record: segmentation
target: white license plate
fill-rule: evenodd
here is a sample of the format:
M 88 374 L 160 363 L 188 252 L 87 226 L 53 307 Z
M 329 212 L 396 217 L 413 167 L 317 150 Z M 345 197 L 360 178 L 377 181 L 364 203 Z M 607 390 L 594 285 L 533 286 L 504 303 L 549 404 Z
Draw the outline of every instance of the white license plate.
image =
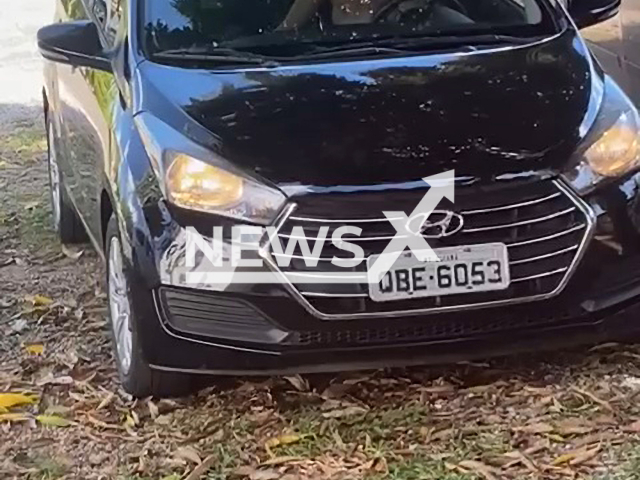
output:
M 497 290 L 507 289 L 510 283 L 507 245 L 500 243 L 484 244 L 433 249 L 440 261 L 436 262 L 421 262 L 409 251 L 403 253 L 379 283 L 369 285 L 369 295 L 372 300 L 380 302 L 385 301 Z M 378 256 L 372 256 L 367 259 L 367 269 L 371 268 Z

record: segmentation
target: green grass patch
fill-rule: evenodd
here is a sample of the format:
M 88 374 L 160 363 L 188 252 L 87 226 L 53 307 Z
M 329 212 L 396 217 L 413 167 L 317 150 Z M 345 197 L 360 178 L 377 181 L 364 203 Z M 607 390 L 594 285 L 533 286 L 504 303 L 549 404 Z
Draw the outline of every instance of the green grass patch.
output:
M 47 146 L 46 137 L 43 129 L 35 127 L 31 127 L 19 128 L 13 131 L 10 135 L 0 136 L 0 151 L 5 159 L 10 162 L 14 161 L 14 156 L 17 155 L 18 159 L 32 158 L 36 155 L 41 154 L 47 151 Z
M 53 223 L 49 204 L 48 191 L 47 195 L 43 195 L 39 200 L 32 200 L 24 202 L 28 207 L 18 212 L 18 231 L 22 245 L 31 248 L 38 248 L 48 244 L 55 244 L 56 234 L 52 225 Z
M 607 472 L 593 477 L 593 480 L 640 480 L 640 443 L 629 443 L 620 447 L 620 450 L 611 452 L 613 457 L 608 462 Z
M 444 461 L 424 456 L 418 456 L 399 462 L 388 462 L 388 472 L 369 475 L 368 478 L 372 480 L 468 480 L 475 479 L 475 476 L 461 473 L 447 468 Z

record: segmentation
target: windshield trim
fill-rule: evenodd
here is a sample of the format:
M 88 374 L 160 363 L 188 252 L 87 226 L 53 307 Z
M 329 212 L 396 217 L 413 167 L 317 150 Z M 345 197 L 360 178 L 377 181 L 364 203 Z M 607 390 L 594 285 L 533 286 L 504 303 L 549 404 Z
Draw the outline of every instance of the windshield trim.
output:
M 389 58 L 442 55 L 457 56 L 464 56 L 482 53 L 491 53 L 530 47 L 552 41 L 561 36 L 571 27 L 571 23 L 567 17 L 568 13 L 559 5 L 557 0 L 536 0 L 542 10 L 542 21 L 538 24 L 514 26 L 494 26 L 491 30 L 478 28 L 476 33 L 471 33 L 474 28 L 437 30 L 432 32 L 412 35 L 392 36 L 388 35 L 379 37 L 382 43 L 396 37 L 400 41 L 410 41 L 416 39 L 432 37 L 436 39 L 440 36 L 470 36 L 489 35 L 520 36 L 513 30 L 520 30 L 528 27 L 532 29 L 542 27 L 542 31 L 528 35 L 522 35 L 523 44 L 496 44 L 496 46 L 482 46 L 476 49 L 465 49 L 461 47 L 450 49 L 418 51 L 394 54 L 381 52 L 379 56 L 363 58 L 345 56 L 338 58 L 304 58 L 303 54 L 289 57 L 273 56 L 273 62 L 269 62 L 269 55 L 261 55 L 267 59 L 263 66 L 250 61 L 246 66 L 231 66 L 228 61 L 225 65 L 221 65 L 216 70 L 234 71 L 240 69 L 249 71 L 304 64 L 331 63 L 340 63 L 378 58 Z M 155 48 L 150 35 L 146 34 L 147 17 L 146 4 L 149 0 L 139 0 L 138 11 L 138 25 L 140 45 L 145 58 L 160 64 L 165 63 L 173 64 L 182 62 L 179 58 L 169 60 L 159 61 L 157 54 L 162 53 L 162 49 Z M 302 44 L 332 47 L 340 44 L 337 39 L 325 41 L 303 40 L 297 43 Z M 247 55 L 262 56 L 247 49 Z M 353 40 L 354 44 L 368 41 L 364 39 Z M 187 54 L 183 59 L 188 63 L 194 63 L 189 61 Z M 368 40 L 375 44 L 377 37 Z M 344 47 L 349 48 L 349 42 L 344 42 Z
M 186 57 L 182 60 L 177 59 L 172 61 L 155 57 L 153 53 L 147 60 L 157 64 L 179 66 L 183 68 L 190 66 L 201 69 L 214 70 L 221 73 L 232 72 L 262 72 L 277 69 L 282 72 L 293 71 L 312 65 L 327 65 L 343 63 L 369 62 L 373 61 L 395 63 L 399 60 L 420 57 L 438 57 L 457 58 L 485 54 L 492 54 L 523 49 L 537 47 L 556 40 L 563 36 L 570 30 L 567 26 L 558 32 L 538 37 L 530 43 L 500 45 L 472 50 L 440 51 L 436 50 L 427 52 L 408 52 L 404 54 L 384 54 L 374 57 L 355 57 L 297 59 L 285 62 L 275 62 L 271 64 L 259 65 L 248 63 L 244 65 L 216 64 L 215 61 L 207 62 L 202 59 L 190 62 Z

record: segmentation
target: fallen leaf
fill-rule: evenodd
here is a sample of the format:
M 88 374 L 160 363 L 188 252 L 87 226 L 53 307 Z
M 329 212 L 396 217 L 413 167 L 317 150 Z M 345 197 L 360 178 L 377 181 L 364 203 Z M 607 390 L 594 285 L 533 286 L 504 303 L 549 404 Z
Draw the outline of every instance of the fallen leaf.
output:
M 41 343 L 35 343 L 33 344 L 26 344 L 25 343 L 24 348 L 26 352 L 32 355 L 36 355 L 38 356 L 43 354 L 45 346 Z
M 232 472 L 232 476 L 245 477 L 250 477 L 256 470 L 256 468 L 252 466 L 246 465 L 245 466 L 241 466 L 237 468 Z
M 74 424 L 74 422 L 59 416 L 53 415 L 39 415 L 35 417 L 38 422 L 44 425 L 49 426 L 63 427 L 67 427 Z
M 136 426 L 136 422 L 134 417 L 133 417 L 131 413 L 128 413 L 126 416 L 125 423 L 125 427 L 127 427 L 132 428 Z
M 571 466 L 576 466 L 582 464 L 591 460 L 597 456 L 601 449 L 601 445 L 600 444 L 595 447 L 590 449 L 586 449 L 583 451 L 575 455 L 575 457 L 569 462 Z
M 568 418 L 554 423 L 554 431 L 562 435 L 579 435 L 588 433 L 594 430 L 594 427 L 584 420 L 577 418 Z
M 46 408 L 45 414 L 50 415 L 65 415 L 71 412 L 72 410 L 71 408 L 63 405 L 52 405 Z
M 147 403 L 148 408 L 151 418 L 155 420 L 158 416 L 159 414 L 159 410 L 155 403 L 153 403 L 150 399 Z
M 35 295 L 27 298 L 34 306 L 48 306 L 52 304 L 53 304 L 53 300 L 50 298 L 46 296 L 38 294 Z
M 190 446 L 186 446 L 177 449 L 174 453 L 174 457 L 189 461 L 197 465 L 202 463 L 202 459 L 196 449 Z
M 279 479 L 283 476 L 277 470 L 271 469 L 267 469 L 265 470 L 257 470 L 249 476 L 250 480 L 274 480 Z
M 68 247 L 64 244 L 62 244 L 61 248 L 64 255 L 69 258 L 73 260 L 77 260 L 78 259 L 83 255 L 84 251 L 85 250 L 78 250 L 72 249 Z
M 15 406 L 22 405 L 35 404 L 38 400 L 37 395 L 17 393 L 0 393 L 0 407 L 9 408 Z
M 277 437 L 271 438 L 266 441 L 264 445 L 267 452 L 271 455 L 271 449 L 275 447 L 283 445 L 287 445 L 299 442 L 303 437 L 299 435 L 295 434 L 285 434 Z
M 331 384 L 322 392 L 321 397 L 326 400 L 333 399 L 338 399 L 343 397 L 352 387 L 352 385 L 346 383 L 336 382 Z
M 553 460 L 552 465 L 555 466 L 563 464 L 568 463 L 572 460 L 577 457 L 577 452 L 573 451 L 574 452 L 568 452 L 559 456 Z
M 38 206 L 40 203 L 40 201 L 36 200 L 37 201 L 32 201 L 25 204 L 24 204 L 23 208 L 26 210 L 31 210 Z
M 251 480 L 273 480 L 282 478 L 282 474 L 272 469 L 261 469 L 255 468 L 251 466 L 243 466 L 236 468 L 233 472 L 233 476 L 247 478 Z
M 442 429 L 431 433 L 429 438 L 432 440 L 445 440 L 449 439 L 455 435 L 455 430 L 452 428 L 445 428 L 447 429 Z
M 304 460 L 304 457 L 296 456 L 279 456 L 267 460 L 261 463 L 261 465 L 266 466 L 273 466 L 280 465 L 297 461 Z
M 640 433 L 640 420 L 637 420 L 628 425 L 623 427 L 622 430 L 626 432 Z
M 299 375 L 295 375 L 291 376 L 285 376 L 284 379 L 288 381 L 295 389 L 301 392 L 306 392 L 310 391 L 310 387 L 308 382 L 303 378 Z
M 42 378 L 36 381 L 36 385 L 40 386 L 49 385 L 70 385 L 74 383 L 74 379 L 70 376 L 65 376 L 55 377 L 50 373 Z
M 23 319 L 18 319 L 11 325 L 11 329 L 13 333 L 19 333 L 23 331 L 27 328 L 28 323 L 27 320 Z
M 539 473 L 540 469 L 536 463 L 527 455 L 523 452 L 519 450 L 515 450 L 515 451 L 504 454 L 505 457 L 515 457 L 514 461 L 509 462 L 503 466 L 506 470 L 519 463 L 520 463 L 526 467 L 530 471 L 534 473 Z
M 495 469 L 481 462 L 473 460 L 466 460 L 459 463 L 458 466 L 464 469 L 471 471 L 476 474 L 483 477 L 487 480 L 497 480 L 498 478 L 499 472 Z
M 346 446 L 342 438 L 337 430 L 332 431 L 332 437 L 334 441 L 336 446 L 340 449 L 346 449 Z
M 548 423 L 540 422 L 541 423 L 536 423 L 519 427 L 514 427 L 513 430 L 516 431 L 533 434 L 549 433 L 554 431 L 554 427 Z
M 575 392 L 587 397 L 595 403 L 600 405 L 609 411 L 613 412 L 614 410 L 610 403 L 598 397 L 594 394 L 590 392 L 580 388 L 576 387 L 571 387 Z
M 424 392 L 430 394 L 445 394 L 454 393 L 456 389 L 453 385 L 449 384 L 439 385 L 424 387 L 420 387 L 418 391 Z
M 100 403 L 96 408 L 96 412 L 106 407 L 115 397 L 114 393 L 109 391 Z
M 94 425 L 105 429 L 116 430 L 121 430 L 125 429 L 125 427 L 120 425 L 113 424 L 109 424 L 90 415 L 86 415 L 86 418 L 88 422 Z
M 545 432 L 544 436 L 549 439 L 558 443 L 566 443 L 566 439 L 562 436 L 558 434 L 552 433 L 546 434 Z
M 326 412 L 322 413 L 323 418 L 341 418 L 355 415 L 359 415 L 367 413 L 367 411 L 365 408 L 357 406 L 350 406 L 345 408 Z
M 609 342 L 607 343 L 603 343 L 590 348 L 589 351 L 592 352 L 608 349 L 616 348 L 621 344 L 613 342 Z
M 24 413 L 2 413 L 4 414 L 0 414 L 0 424 L 1 422 L 10 421 L 8 422 L 15 421 L 26 421 L 31 419 L 32 418 L 28 415 Z
M 154 420 L 156 424 L 161 425 L 169 425 L 171 422 L 171 416 L 169 415 L 160 415 Z
M 216 455 L 209 455 L 204 461 L 194 468 L 192 472 L 183 479 L 186 480 L 200 480 L 200 477 L 204 474 L 216 463 L 218 459 Z

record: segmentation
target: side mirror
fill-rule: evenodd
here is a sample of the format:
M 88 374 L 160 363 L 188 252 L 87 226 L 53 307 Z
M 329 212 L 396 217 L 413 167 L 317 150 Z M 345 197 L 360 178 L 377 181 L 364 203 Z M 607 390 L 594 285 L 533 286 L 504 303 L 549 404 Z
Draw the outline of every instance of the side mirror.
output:
M 111 61 L 101 44 L 97 27 L 92 21 L 74 21 L 72 22 L 63 22 L 49 25 L 40 29 L 37 34 L 38 47 L 43 57 L 53 62 L 71 65 L 77 67 L 87 67 L 104 71 L 112 71 Z
M 621 0 L 571 0 L 569 4 L 569 12 L 577 26 L 581 29 L 587 27 L 600 23 L 616 15 L 621 7 Z

